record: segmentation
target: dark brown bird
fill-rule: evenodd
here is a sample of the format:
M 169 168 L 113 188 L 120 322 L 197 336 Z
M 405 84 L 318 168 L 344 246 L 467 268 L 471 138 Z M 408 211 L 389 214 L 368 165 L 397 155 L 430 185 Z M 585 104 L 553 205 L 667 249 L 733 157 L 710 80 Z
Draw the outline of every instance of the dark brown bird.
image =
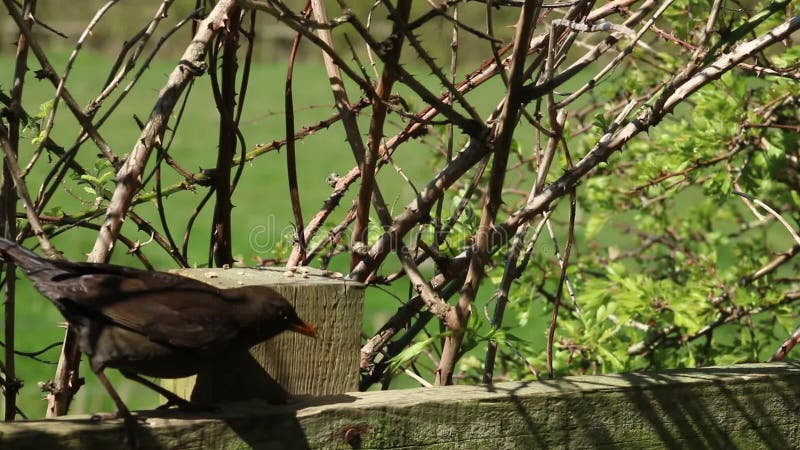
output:
M 168 399 L 168 405 L 187 406 L 188 402 L 139 375 L 163 378 L 178 378 L 196 374 L 230 352 L 247 349 L 288 329 L 314 338 L 317 330 L 301 320 L 287 300 L 275 291 L 265 286 L 249 286 L 223 290 L 194 279 L 174 274 L 141 270 L 109 264 L 81 263 L 45 259 L 13 242 L 0 238 L 0 259 L 12 261 L 25 272 L 40 292 L 54 303 L 78 336 L 80 350 L 88 356 L 91 368 L 114 400 L 121 416 L 130 424 L 132 416 L 103 373 L 104 368 L 116 368 L 124 375 L 157 391 Z

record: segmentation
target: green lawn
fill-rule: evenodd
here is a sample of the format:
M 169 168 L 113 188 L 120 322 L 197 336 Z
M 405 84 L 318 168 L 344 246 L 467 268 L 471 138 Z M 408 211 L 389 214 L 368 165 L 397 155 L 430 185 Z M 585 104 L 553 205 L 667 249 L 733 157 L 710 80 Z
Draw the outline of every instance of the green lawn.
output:
M 233 200 L 233 253 L 249 266 L 255 264 L 257 256 L 267 258 L 275 255 L 274 243 L 286 247 L 285 236 L 291 233 L 293 221 L 286 180 L 285 150 L 262 155 L 246 167 Z M 304 217 L 306 221 L 316 212 L 331 190 L 325 179 L 332 173 L 345 174 L 353 165 L 353 158 L 340 128 L 335 126 L 297 144 L 297 153 Z M 273 64 L 258 64 L 252 71 L 242 126 L 248 149 L 284 137 L 283 86 L 285 62 Z M 195 85 L 170 153 L 189 170 L 214 166 L 216 159 L 217 112 L 211 99 L 209 76 L 203 76 Z M 145 120 L 173 64 L 169 61 L 156 61 L 122 106 L 100 131 L 118 155 L 129 153 L 138 135 L 134 115 Z M 58 326 L 62 320 L 56 309 L 39 295 L 24 280 L 20 282 L 16 323 L 17 349 L 30 352 L 61 339 L 63 332 Z M 297 127 L 312 124 L 331 115 L 334 111 L 323 66 L 305 64 L 296 68 L 294 79 Z M 82 106 L 93 98 L 106 77 L 111 63 L 107 57 L 82 52 L 69 78 L 68 89 Z M 31 417 L 40 417 L 45 409 L 37 383 L 51 378 L 55 367 L 18 356 L 17 375 L 25 382 L 18 405 Z M 187 219 L 206 191 L 199 186 L 196 192 L 181 192 L 173 195 L 166 201 L 168 218 L 176 241 L 182 239 Z M 113 409 L 113 404 L 86 366 L 81 368 L 87 382 L 76 398 L 72 408 L 75 413 Z M 420 144 L 404 146 L 396 161 L 413 180 L 430 179 L 429 150 Z M 94 242 L 94 232 L 75 229 L 54 238 L 54 244 L 71 260 L 84 261 Z M 364 331 L 373 332 L 398 305 L 391 295 L 379 289 L 370 289 Z M 194 225 L 190 247 L 191 265 L 206 265 L 211 206 L 207 206 Z M 394 169 L 388 168 L 379 176 L 385 197 L 397 209 L 410 199 L 414 192 Z M 74 214 L 89 206 L 93 198 L 72 180 L 67 180 L 51 205 L 62 206 L 65 212 Z M 150 408 L 156 405 L 156 395 L 110 372 L 109 376 L 132 408 Z M 31 73 L 25 87 L 25 108 L 32 115 L 54 90 L 48 82 L 35 80 Z M 77 136 L 76 122 L 61 103 L 52 137 L 61 145 L 68 148 Z M 144 251 L 156 267 L 166 270 L 176 266 L 159 247 L 150 243 Z M 29 190 L 35 193 L 51 161 L 42 161 L 28 179 Z M 114 253 L 113 263 L 138 266 L 139 262 L 121 244 Z M 88 168 L 96 158 L 97 148 L 89 143 L 84 145 L 78 158 Z M 137 206 L 136 211 L 161 229 L 153 204 Z M 144 242 L 150 238 L 128 221 L 122 231 L 130 238 Z M 19 158 L 24 165 L 31 158 L 33 133 L 28 133 Z M 347 259 L 334 258 L 331 270 L 347 271 Z M 0 55 L 0 67 L 13 68 L 13 58 Z M 65 53 L 52 63 L 59 71 L 65 65 Z M 171 173 L 165 172 L 165 185 L 179 180 Z M 52 350 L 43 357 L 49 360 L 57 360 L 57 350 Z M 342 202 L 344 209 L 353 202 L 351 192 Z M 32 58 L 30 65 L 34 71 L 39 68 Z M 368 117 L 362 117 L 364 135 Z M 397 287 L 399 295 L 404 296 L 404 287 Z M 343 216 L 342 212 L 335 215 L 332 222 Z M 3 70 L 9 77 L 12 70 Z
M 233 200 L 233 252 L 245 265 L 254 265 L 257 257 L 271 258 L 287 247 L 293 221 L 286 182 L 285 150 L 264 154 L 247 166 Z M 334 126 L 298 143 L 297 156 L 304 217 L 306 221 L 317 211 L 331 191 L 326 179 L 330 173 L 345 174 L 353 165 L 353 159 L 341 128 Z M 252 70 L 241 127 L 249 148 L 284 137 L 283 84 L 286 68 L 282 58 L 277 62 L 260 61 Z M 218 117 L 211 98 L 209 76 L 197 80 L 171 149 L 172 156 L 190 171 L 214 166 L 216 159 Z M 164 60 L 156 61 L 120 109 L 99 131 L 119 155 L 129 153 L 139 134 L 134 115 L 145 121 L 174 62 Z M 23 280 L 20 284 L 16 322 L 18 350 L 33 351 L 63 338 L 60 314 Z M 295 69 L 294 82 L 297 128 L 316 123 L 334 113 L 324 67 L 305 62 Z M 95 96 L 106 77 L 111 63 L 107 57 L 82 52 L 68 81 L 70 92 L 84 106 Z M 18 356 L 17 375 L 26 382 L 18 404 L 29 417 L 41 417 L 45 408 L 37 383 L 51 378 L 55 367 Z M 368 289 L 363 330 L 369 336 L 400 306 L 397 298 L 408 298 L 408 283 L 397 283 L 392 287 Z M 404 145 L 392 160 L 418 188 L 433 176 L 431 149 L 418 141 Z M 198 187 L 196 192 L 178 192 L 166 200 L 169 223 L 176 240 L 181 241 L 187 220 L 207 189 Z M 414 195 L 414 190 L 391 165 L 379 174 L 380 189 L 396 216 Z M 87 381 L 72 405 L 75 413 L 114 410 L 114 405 L 86 367 L 81 369 Z M 94 232 L 75 229 L 58 236 L 53 242 L 69 260 L 84 261 L 94 242 Z M 206 265 L 212 206 L 207 206 L 194 225 L 190 248 L 190 264 L 201 266 Z M 530 311 L 530 322 L 517 336 L 530 341 L 533 349 L 544 349 L 544 335 L 549 318 L 549 304 L 537 301 Z M 132 409 L 154 408 L 158 401 L 155 393 L 124 380 L 113 370 L 108 374 Z M 51 205 L 59 205 L 68 213 L 75 214 L 90 206 L 94 199 L 72 180 L 67 180 Z M 500 97 L 501 80 L 494 80 L 469 94 L 481 115 L 486 118 Z M 24 107 L 33 114 L 53 93 L 51 84 L 28 77 Z M 78 133 L 76 123 L 61 104 L 52 137 L 61 145 L 69 148 Z M 595 237 L 601 247 L 625 247 L 633 238 L 608 225 Z M 166 270 L 176 266 L 155 243 L 143 249 L 155 267 Z M 50 162 L 45 155 L 37 170 L 28 177 L 29 190 L 36 192 Z M 535 141 L 529 125 L 521 124 L 515 138 L 531 140 L 520 144 L 523 152 L 529 152 Z M 483 317 L 483 308 L 494 292 L 488 279 L 481 290 L 475 312 Z M 154 204 L 142 204 L 135 210 L 161 230 Z M 118 246 L 112 262 L 139 267 L 138 259 L 126 254 L 124 246 Z M 93 144 L 85 144 L 78 159 L 90 168 L 98 153 Z M 127 237 L 144 242 L 150 238 L 128 221 L 122 230 Z M 350 191 L 330 223 L 335 225 L 354 200 Z M 330 269 L 346 273 L 349 261 L 345 255 L 333 259 Z M 515 175 L 507 184 L 528 191 L 531 182 Z M 30 159 L 32 133 L 27 134 L 21 157 L 23 164 Z M 398 375 L 391 387 L 407 387 L 416 385 L 408 377 Z M 14 60 L 0 54 L 0 65 L 9 78 Z M 165 186 L 180 180 L 169 168 L 164 175 Z M 398 268 L 391 259 L 380 269 L 382 274 L 392 273 Z M 730 252 L 720 252 L 720 265 L 733 264 Z M 440 91 L 432 77 L 420 77 L 435 92 Z M 54 65 L 62 71 L 67 53 L 61 53 Z M 537 249 L 552 256 L 552 247 L 543 242 Z M 561 208 L 555 215 L 563 224 L 568 208 Z M 360 117 L 362 134 L 366 134 L 368 115 Z M 615 218 L 616 222 L 633 220 L 631 213 Z M 481 358 L 485 348 L 482 343 L 472 352 Z M 57 360 L 57 350 L 50 350 L 44 358 Z M 564 244 L 563 230 L 558 227 L 559 243 Z M 701 197 L 699 190 L 684 195 Z M 578 236 L 577 249 L 586 243 Z M 390 119 L 396 125 L 400 119 L 394 114 Z M 32 59 L 31 70 L 39 69 Z M 575 86 L 564 86 L 566 92 Z
M 276 255 L 276 245 L 286 249 L 293 221 L 286 179 L 285 150 L 264 154 L 247 165 L 233 199 L 233 254 L 247 265 L 255 265 L 257 257 L 269 258 Z M 308 221 L 331 191 L 326 181 L 330 173 L 344 174 L 353 167 L 353 158 L 342 129 L 337 124 L 297 143 L 297 159 L 304 220 Z M 256 62 L 251 73 L 241 127 L 248 149 L 284 137 L 283 89 L 287 65 L 283 59 Z M 216 161 L 218 115 L 211 96 L 210 77 L 202 76 L 195 84 L 170 151 L 172 156 L 188 170 L 213 167 Z M 139 134 L 134 116 L 145 121 L 174 63 L 165 57 L 153 62 L 135 89 L 99 131 L 119 156 L 130 152 Z M 433 175 L 431 148 L 419 142 L 406 143 L 393 157 L 394 166 L 403 168 L 402 175 L 390 164 L 377 176 L 384 196 L 395 216 Z M 20 281 L 17 315 L 17 348 L 28 352 L 62 339 L 61 315 L 24 280 Z M 295 128 L 314 124 L 335 113 L 324 67 L 306 61 L 295 68 L 294 78 Z M 68 88 L 81 106 L 94 98 L 107 77 L 112 61 L 105 55 L 85 51 L 80 54 L 69 77 Z M 408 296 L 408 283 L 397 283 L 389 287 L 371 288 L 367 292 L 363 330 L 368 336 L 375 332 Z M 18 356 L 17 375 L 25 381 L 18 404 L 30 417 L 41 417 L 45 408 L 37 382 L 51 379 L 55 367 Z M 196 192 L 179 192 L 166 199 L 168 220 L 175 240 L 181 242 L 187 220 L 207 189 L 199 186 Z M 114 410 L 113 404 L 86 365 L 81 370 L 87 382 L 73 402 L 72 413 Z M 69 260 L 84 261 L 94 242 L 95 232 L 73 229 L 52 240 Z M 208 204 L 194 224 L 189 254 L 191 265 L 206 266 L 212 206 Z M 110 370 L 108 375 L 130 407 L 143 409 L 155 407 L 158 396 Z M 51 204 L 75 215 L 94 201 L 74 180 L 67 180 Z M 502 96 L 503 82 L 496 78 L 472 91 L 469 98 L 481 116 L 487 118 Z M 54 94 L 51 83 L 34 79 L 32 72 L 26 81 L 24 106 L 31 115 Z M 78 136 L 77 122 L 61 103 L 51 137 L 67 149 Z M 548 313 L 537 307 L 529 326 L 519 333 L 535 342 L 534 346 L 543 348 Z M 143 250 L 154 266 L 165 271 L 176 266 L 154 243 Z M 83 145 L 77 159 L 86 167 L 92 167 L 99 151 L 91 142 Z M 138 259 L 126 253 L 126 248 L 119 243 L 111 262 L 140 267 Z M 50 163 L 49 159 L 27 178 L 30 191 L 36 193 Z M 137 206 L 136 211 L 161 230 L 155 204 Z M 350 190 L 329 223 L 337 224 L 352 203 L 355 189 Z M 427 69 L 412 70 L 434 93 L 442 90 Z M 127 221 L 122 232 L 131 239 L 144 242 L 151 238 Z M 31 157 L 33 133 L 28 132 L 19 159 L 24 165 Z M 349 259 L 345 255 L 333 258 L 330 269 L 347 273 Z M 14 61 L 9 54 L 0 54 L 0 66 L 10 78 Z M 69 52 L 51 54 L 56 71 L 62 72 Z M 413 387 L 419 384 L 404 376 L 397 376 L 391 387 Z M 397 115 L 391 115 L 386 135 L 390 137 L 401 123 Z M 165 186 L 181 180 L 168 167 L 163 176 Z M 393 273 L 400 267 L 390 260 L 382 266 L 381 274 Z M 532 180 L 514 179 L 509 183 L 527 191 Z M 486 282 L 478 297 L 488 299 L 494 292 Z M 369 114 L 360 116 L 361 134 L 366 136 Z M 521 123 L 519 136 L 533 136 L 531 126 Z M 57 360 L 57 349 L 47 352 L 46 359 Z M 29 65 L 35 71 L 39 65 L 32 56 Z M 409 91 L 398 85 L 397 91 L 403 95 Z M 479 345 L 473 352 L 482 354 L 484 347 Z M 425 264 L 423 272 L 428 273 L 433 269 Z M 438 324 L 430 323 L 431 330 L 438 330 Z M 411 104 L 416 111 L 425 105 Z M 403 175 L 415 184 L 411 188 Z M 351 95 L 359 91 L 351 86 Z

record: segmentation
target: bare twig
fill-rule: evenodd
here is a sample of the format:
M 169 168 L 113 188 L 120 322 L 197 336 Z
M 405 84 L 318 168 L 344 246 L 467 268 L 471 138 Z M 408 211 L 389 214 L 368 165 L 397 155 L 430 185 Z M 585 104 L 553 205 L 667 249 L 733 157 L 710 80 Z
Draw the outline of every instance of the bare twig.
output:
M 81 125 L 83 129 L 93 140 L 102 153 L 108 157 L 113 163 L 117 160 L 110 147 L 98 132 L 96 128 L 91 122 L 91 117 L 84 113 L 54 70 L 42 48 L 32 34 L 27 24 L 17 9 L 12 0 L 3 0 L 10 14 L 25 37 L 31 50 L 43 68 L 37 75 L 48 79 L 55 87 L 61 86 L 60 96 Z
M 142 171 L 152 149 L 162 138 L 170 115 L 178 98 L 188 83 L 198 74 L 198 70 L 203 67 L 205 51 L 216 31 L 236 3 L 232 0 L 221 0 L 205 20 L 201 22 L 196 36 L 184 53 L 180 63 L 171 74 L 136 145 L 117 174 L 117 185 L 107 208 L 106 219 L 88 259 L 93 262 L 107 262 L 133 198 L 140 188 Z M 79 385 L 77 378 L 77 369 L 80 354 L 73 334 L 68 331 L 53 383 L 54 390 L 49 397 L 48 415 L 64 415 L 72 398 Z
M 328 76 L 331 81 L 331 90 L 335 101 L 335 105 L 339 112 L 350 147 L 356 160 L 360 165 L 366 150 L 360 134 L 355 112 L 350 103 L 341 73 L 341 68 L 334 57 L 329 52 L 323 51 L 323 58 Z M 313 218 L 306 228 L 304 239 L 308 243 L 320 226 L 336 206 L 350 184 L 342 184 L 325 203 L 325 207 Z M 314 17 L 319 21 L 327 21 L 327 13 L 324 2 L 320 0 L 311 0 Z M 333 39 L 330 30 L 320 28 L 317 33 L 321 42 L 333 50 Z M 300 252 L 294 248 L 286 264 L 293 267 L 301 261 Z
M 772 356 L 769 360 L 771 362 L 782 361 L 791 350 L 800 343 L 800 327 L 790 336 L 785 340 Z
M 212 68 L 210 72 L 212 81 L 216 93 L 215 98 L 220 117 L 218 158 L 213 178 L 215 189 L 215 199 L 210 246 L 210 253 L 218 267 L 233 266 L 231 223 L 232 202 L 231 173 L 233 158 L 236 152 L 238 126 L 235 121 L 237 58 L 242 11 L 238 4 L 229 10 L 218 26 L 221 31 L 218 37 L 222 47 L 221 82 L 217 87 L 216 69 Z M 216 67 L 216 49 L 211 60 Z
M 387 112 L 387 105 L 392 87 L 398 76 L 396 69 L 401 53 L 404 36 L 401 32 L 402 26 L 407 22 L 411 6 L 411 0 L 400 0 L 397 11 L 393 11 L 393 30 L 386 44 L 389 50 L 381 56 L 385 63 L 376 91 L 377 98 L 373 101 L 372 114 L 369 127 L 369 138 L 363 160 L 360 164 L 361 182 L 357 199 L 356 219 L 353 230 L 353 247 L 360 245 L 366 246 L 367 242 L 370 206 L 374 190 L 376 165 L 379 147 L 382 141 Z M 353 252 L 351 259 L 351 270 L 363 259 L 357 252 Z
M 465 282 L 462 288 L 458 303 L 452 313 L 447 325 L 454 333 L 446 338 L 439 366 L 436 372 L 436 385 L 452 384 L 452 376 L 473 302 L 482 278 L 488 252 L 495 243 L 490 241 L 497 212 L 502 201 L 501 195 L 513 132 L 517 124 L 522 104 L 520 96 L 524 80 L 523 75 L 530 39 L 539 11 L 538 4 L 526 3 L 521 12 L 516 27 L 509 77 L 509 85 L 492 142 L 494 154 L 489 183 L 489 189 L 485 197 L 481 220 L 477 233 L 474 252 L 471 259 Z
M 800 236 L 791 224 L 780 214 L 767 204 L 756 198 L 739 191 L 731 191 L 735 194 L 754 203 L 768 212 L 776 218 L 786 229 L 797 244 L 800 245 Z
M 22 103 L 29 49 L 27 39 L 21 32 L 18 38 L 13 84 L 9 104 L 8 130 L 4 129 L 0 121 L 0 137 L 5 154 L 0 187 L 0 230 L 6 239 L 15 239 L 17 232 L 16 216 L 17 194 L 14 190 L 15 184 L 22 183 L 23 176 L 19 169 L 17 161 L 23 115 Z M 4 337 L 6 345 L 3 386 L 5 402 L 5 421 L 14 420 L 18 408 L 16 404 L 18 391 L 22 383 L 17 379 L 14 355 L 15 351 L 16 268 L 12 262 L 7 262 L 5 266 Z M 22 12 L 29 26 L 32 26 L 32 18 L 36 8 L 36 0 L 28 0 L 23 3 Z M 24 184 L 21 189 L 25 189 Z
M 222 0 L 200 24 L 197 34 L 182 56 L 180 64 L 174 69 L 165 85 L 146 125 L 125 163 L 118 172 L 116 188 L 107 209 L 106 219 L 88 259 L 99 262 L 105 261 L 110 255 L 115 240 L 134 194 L 140 189 L 142 169 L 156 143 L 160 141 L 167 126 L 167 122 L 177 100 L 185 87 L 203 69 L 205 52 L 217 30 L 224 22 L 235 6 L 235 2 L 231 0 Z
M 292 85 L 292 80 L 295 61 L 302 36 L 299 32 L 295 37 L 292 44 L 286 78 L 284 99 L 285 105 L 285 127 L 287 158 L 287 175 L 291 202 L 295 223 L 295 234 L 292 253 L 298 255 L 296 265 L 304 265 L 306 261 L 306 244 L 304 229 L 297 176 L 295 150 L 295 141 L 291 138 L 295 135 L 294 126 L 294 109 Z M 309 0 L 306 5 L 304 12 L 304 18 L 311 13 L 311 1 Z

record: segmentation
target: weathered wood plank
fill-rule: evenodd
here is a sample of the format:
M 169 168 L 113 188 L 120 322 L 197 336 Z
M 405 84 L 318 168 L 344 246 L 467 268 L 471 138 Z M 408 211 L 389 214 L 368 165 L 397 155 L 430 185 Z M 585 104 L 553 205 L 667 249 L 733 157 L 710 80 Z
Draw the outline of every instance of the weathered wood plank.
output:
M 800 363 L 779 363 L 618 375 L 567 377 L 557 380 L 526 383 L 500 383 L 490 389 L 481 385 L 359 393 L 306 399 L 293 405 L 273 406 L 255 403 L 229 405 L 216 414 L 142 413 L 148 419 L 140 431 L 143 448 L 309 449 L 326 448 L 359 448 L 346 443 L 345 436 L 360 439 L 360 448 L 500 449 L 529 448 L 800 448 Z M 119 445 L 125 433 L 118 421 L 95 423 L 76 417 L 63 419 L 0 424 L 0 447 L 19 449 L 63 448 L 99 449 Z

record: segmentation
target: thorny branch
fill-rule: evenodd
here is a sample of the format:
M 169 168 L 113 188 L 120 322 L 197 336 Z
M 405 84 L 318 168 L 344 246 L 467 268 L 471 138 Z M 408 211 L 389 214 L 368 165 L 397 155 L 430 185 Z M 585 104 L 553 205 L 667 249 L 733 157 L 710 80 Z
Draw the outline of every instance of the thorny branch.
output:
M 436 384 L 452 384 L 468 340 L 483 336 L 489 345 L 481 374 L 489 384 L 504 363 L 503 344 L 496 333 L 504 327 L 504 309 L 514 302 L 515 280 L 537 279 L 534 291 L 552 307 L 551 327 L 547 331 L 547 372 L 552 375 L 554 354 L 559 345 L 573 353 L 581 346 L 559 340 L 557 324 L 571 314 L 578 314 L 571 268 L 584 249 L 575 227 L 581 226 L 581 187 L 598 175 L 623 174 L 611 156 L 624 155 L 634 139 L 643 137 L 695 100 L 699 91 L 736 69 L 789 82 L 798 80 L 797 67 L 773 64 L 800 25 L 800 18 L 787 15 L 787 0 L 775 1 L 729 30 L 721 28 L 729 13 L 719 0 L 691 32 L 663 29 L 674 7 L 674 0 L 615 0 L 596 7 L 595 2 L 486 1 L 478 21 L 458 0 L 414 4 L 409 0 L 375 2 L 367 12 L 356 2 L 339 1 L 335 14 L 330 3 L 311 0 L 303 11 L 282 0 L 222 0 L 205 16 L 198 10 L 174 24 L 144 57 L 158 27 L 167 20 L 172 1 L 159 1 L 150 20 L 124 44 L 97 96 L 83 109 L 72 95 L 70 75 L 80 49 L 117 1 L 109 1 L 90 19 L 63 71 L 55 71 L 42 40 L 31 32 L 34 2 L 3 1 L 20 34 L 18 51 L 29 48 L 43 69 L 36 74 L 53 84 L 53 108 L 42 121 L 34 155 L 23 165 L 16 154 L 20 124 L 36 122 L 23 108 L 20 90 L 0 97 L 12 117 L 0 129 L 6 163 L 24 210 L 6 217 L 26 217 L 19 237 L 35 235 L 48 254 L 54 254 L 47 238 L 77 227 L 98 230 L 89 261 L 107 262 L 118 238 L 149 264 L 137 241 L 120 234 L 127 218 L 182 265 L 190 264 L 189 240 L 195 221 L 210 201 L 215 205 L 209 247 L 217 265 L 233 264 L 233 194 L 242 171 L 287 145 L 287 171 L 297 236 L 285 263 L 292 267 L 320 257 L 324 265 L 341 263 L 336 255 L 346 253 L 352 279 L 370 284 L 409 282 L 407 301 L 361 348 L 362 388 L 388 379 L 387 362 L 437 324 L 440 337 L 429 373 L 407 371 L 423 385 L 432 374 Z M 269 16 L 271 26 L 290 30 L 295 39 L 286 82 L 286 137 L 257 135 L 265 143 L 246 149 L 242 120 L 252 58 L 257 58 L 256 17 Z M 737 189 L 757 148 L 764 151 L 770 130 L 797 131 L 797 123 L 780 116 L 800 102 L 790 94 L 763 109 L 759 120 L 743 121 L 736 138 L 712 157 L 699 157 L 674 170 L 666 169 L 617 194 L 636 195 L 644 208 L 660 204 L 667 196 L 647 196 L 656 189 L 685 189 L 699 171 L 725 163 Z M 164 85 L 126 158 L 99 133 L 174 31 L 197 19 L 195 35 Z M 718 327 L 797 300 L 791 289 L 777 302 L 747 310 L 728 303 L 736 288 L 751 287 L 781 271 L 798 252 L 797 245 L 711 295 L 708 304 L 718 310 L 717 320 L 690 334 L 675 327 L 659 328 L 634 320 L 618 325 L 648 331 L 648 338 L 629 347 L 629 355 L 650 355 L 657 349 L 710 336 Z M 297 170 L 303 175 L 294 142 L 331 128 L 341 127 L 354 162 L 345 174 L 331 176 L 328 196 L 304 224 Z M 208 72 L 219 117 L 216 167 L 195 173 L 170 153 L 172 140 L 187 127 L 182 121 L 192 81 Z M 294 65 L 300 38 L 323 60 L 336 114 L 295 131 Z M 90 139 L 116 176 L 113 188 L 99 191 L 94 204 L 56 215 L 44 212 L 69 175 L 90 176 L 78 155 Z M 52 391 L 51 412 L 62 414 L 78 386 L 76 345 L 67 338 Z M 208 187 L 195 203 L 180 250 L 168 227 L 167 202 L 174 194 Z M 474 305 L 486 305 L 487 273 L 502 270 L 488 336 L 471 327 Z M 58 124 L 57 107 L 62 101 L 79 125 L 80 132 L 71 144 L 62 148 L 50 134 Z M 428 179 L 412 176 L 396 160 L 420 157 L 420 145 L 432 146 L 436 173 Z M 659 67 L 636 93 L 617 81 L 624 71 L 646 65 Z M 35 198 L 26 191 L 26 176 L 41 167 L 43 152 L 56 156 Z M 800 190 L 800 157 L 790 154 L 779 180 L 791 189 Z M 533 252 L 546 225 L 555 248 L 557 235 L 566 236 L 564 252 Z M 660 244 L 678 252 L 676 240 L 635 232 L 644 251 Z M 156 198 L 161 229 L 150 224 L 137 209 Z M 409 194 L 398 193 L 382 171 L 388 165 L 397 168 Z M 454 37 L 441 46 L 434 31 L 444 23 Z M 558 222 L 559 201 L 569 197 L 568 223 Z M 774 356 L 781 359 L 798 340 L 795 331 Z M 491 110 L 478 98 L 488 91 L 496 93 Z M 634 250 L 603 259 L 608 264 L 637 254 Z M 239 69 L 241 37 L 247 38 L 244 68 Z M 365 52 L 373 63 L 374 78 L 360 63 Z M 159 157 L 150 172 L 144 170 L 154 149 Z M 180 181 L 162 185 L 168 171 Z M 444 54 L 450 54 L 450 68 L 440 66 Z M 565 287 L 574 302 L 561 303 Z M 662 56 L 676 48 L 681 56 Z M 558 268 L 549 271 L 546 258 Z M 436 126 L 448 124 L 444 134 Z

